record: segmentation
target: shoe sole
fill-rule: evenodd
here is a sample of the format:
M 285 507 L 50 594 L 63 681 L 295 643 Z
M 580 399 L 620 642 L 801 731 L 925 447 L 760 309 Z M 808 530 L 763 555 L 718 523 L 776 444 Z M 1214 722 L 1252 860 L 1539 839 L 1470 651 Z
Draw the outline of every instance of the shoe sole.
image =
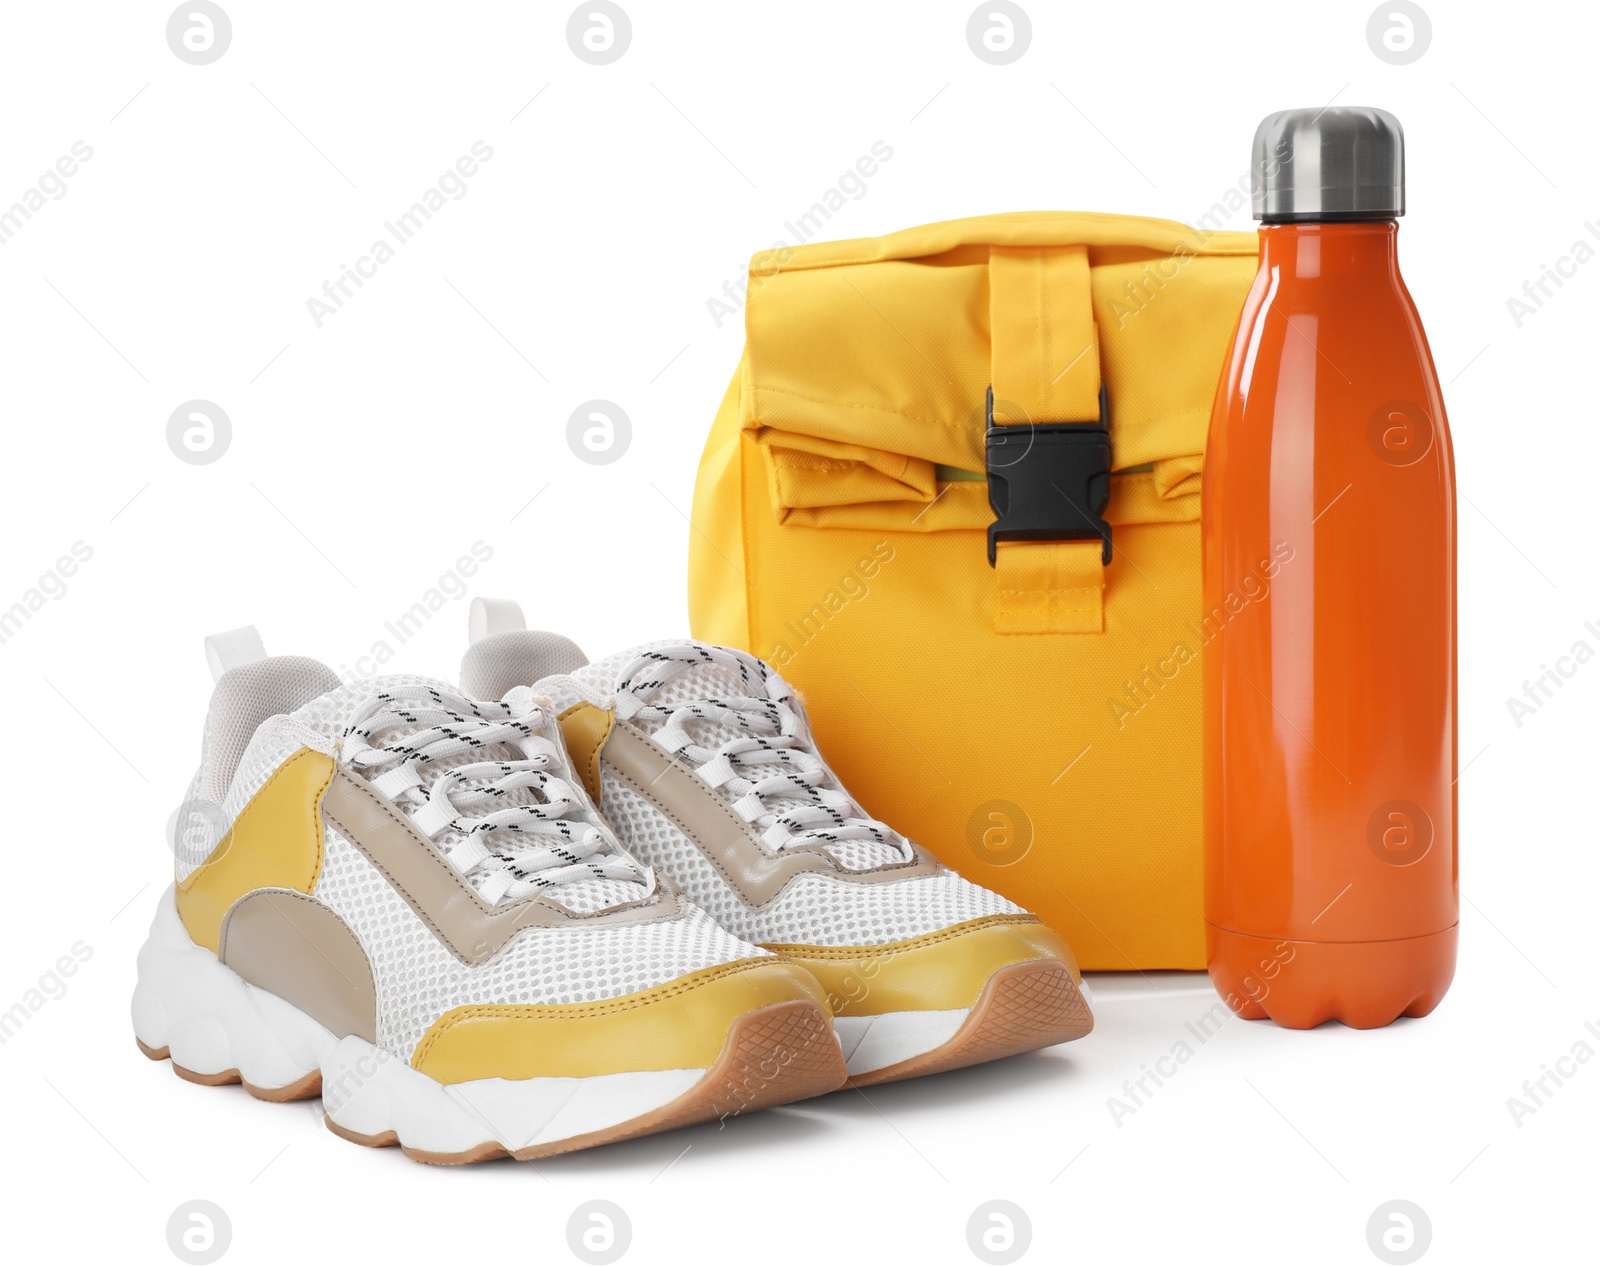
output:
M 847 1086 L 860 1087 L 952 1070 L 1015 1055 L 1083 1037 L 1093 1029 L 1093 1015 L 1069 967 L 1057 960 L 1049 959 L 1013 964 L 993 973 L 959 1029 L 947 1041 L 923 1053 L 848 1078 Z
M 369 1135 L 341 1126 L 325 1113 L 324 1124 L 335 1136 L 366 1147 L 399 1147 L 406 1157 L 425 1164 L 455 1165 L 507 1158 L 533 1160 L 724 1118 L 826 1094 L 844 1086 L 848 1075 L 827 1015 L 813 1003 L 799 1001 L 768 1006 L 735 1019 L 718 1059 L 689 1091 L 660 1108 L 607 1128 L 513 1151 L 492 1141 L 462 1151 L 440 1152 L 407 1146 L 394 1130 Z M 172 1062 L 173 1072 L 186 1082 L 209 1087 L 240 1085 L 257 1100 L 282 1103 L 310 1099 L 322 1094 L 322 1075 L 319 1069 L 281 1088 L 261 1087 L 246 1081 L 235 1068 L 213 1074 L 199 1073 Z M 169 1048 L 153 1048 L 135 1037 L 139 1050 L 152 1061 L 170 1060 Z
M 277 996 L 250 985 L 187 936 L 168 892 L 141 955 L 133 1011 L 136 1042 L 152 1061 L 169 1061 L 179 1079 L 202 1086 L 242 1085 L 254 1098 L 281 1103 L 323 1096 L 325 1125 L 337 1136 L 370 1147 L 397 1145 L 416 1162 L 450 1165 L 508 1157 L 531 1160 L 739 1114 L 836 1091 L 847 1081 L 847 1068 L 826 1009 L 808 998 L 778 1003 L 735 1017 L 718 1057 L 705 1069 L 645 1071 L 580 1078 L 490 1079 L 447 1085 L 428 1077 L 384 1049 L 355 1036 L 339 1038 Z
M 320 1068 L 300 1079 L 278 1088 L 262 1087 L 245 1080 L 237 1069 L 230 1069 L 212 1074 L 200 1073 L 181 1066 L 174 1061 L 172 1065 L 173 1071 L 179 1078 L 192 1084 L 209 1087 L 240 1085 L 254 1098 L 267 1102 L 278 1103 L 295 1102 L 320 1096 L 322 1092 L 322 1076 Z M 170 1060 L 170 1051 L 168 1047 L 153 1048 L 135 1035 L 137 1048 L 149 1059 L 157 1062 Z

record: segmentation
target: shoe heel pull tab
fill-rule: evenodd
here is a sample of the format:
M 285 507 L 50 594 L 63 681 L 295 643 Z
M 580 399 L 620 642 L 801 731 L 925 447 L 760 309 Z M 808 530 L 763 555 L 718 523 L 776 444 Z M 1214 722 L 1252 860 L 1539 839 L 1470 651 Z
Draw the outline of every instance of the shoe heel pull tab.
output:
M 474 597 L 469 608 L 469 644 L 476 644 L 484 638 L 496 634 L 522 631 L 527 628 L 525 618 L 519 605 L 514 600 L 482 597 Z
M 230 669 L 268 658 L 263 641 L 255 626 L 246 626 L 208 636 L 204 639 L 206 657 L 215 684 Z

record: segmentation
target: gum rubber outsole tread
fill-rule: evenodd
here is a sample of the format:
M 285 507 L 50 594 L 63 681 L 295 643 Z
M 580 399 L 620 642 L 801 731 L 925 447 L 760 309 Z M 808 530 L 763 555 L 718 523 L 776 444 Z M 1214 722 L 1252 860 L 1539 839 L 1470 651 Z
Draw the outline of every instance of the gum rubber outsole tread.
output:
M 325 1126 L 342 1139 L 368 1147 L 399 1146 L 407 1157 L 426 1164 L 457 1165 L 509 1157 L 528 1161 L 827 1094 L 845 1085 L 848 1073 L 828 1015 L 817 1004 L 802 999 L 768 1006 L 735 1018 L 721 1052 L 699 1081 L 674 1100 L 647 1113 L 603 1129 L 513 1151 L 492 1140 L 460 1152 L 442 1153 L 408 1147 L 393 1130 L 369 1136 L 344 1128 L 324 1114 Z M 321 1071 L 317 1070 L 279 1090 L 243 1085 L 254 1097 L 273 1101 L 303 1099 L 321 1093 Z M 172 1065 L 179 1077 L 200 1085 L 217 1086 L 243 1082 L 236 1069 L 208 1076 Z M 152 1060 L 171 1059 L 166 1048 L 154 1049 L 137 1040 L 140 1050 Z
M 989 978 L 965 1021 L 951 1038 L 931 1051 L 849 1078 L 849 1087 L 860 1087 L 962 1068 L 1072 1040 L 1090 1033 L 1093 1027 L 1093 1016 L 1068 966 L 1052 958 L 1015 964 L 999 969 Z

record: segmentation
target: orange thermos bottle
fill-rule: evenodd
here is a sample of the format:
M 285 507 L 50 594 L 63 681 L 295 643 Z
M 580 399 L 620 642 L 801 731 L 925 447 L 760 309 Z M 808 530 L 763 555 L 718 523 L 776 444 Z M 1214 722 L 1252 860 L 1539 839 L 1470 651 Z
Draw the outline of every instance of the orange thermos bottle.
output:
M 1363 1029 L 1432 1011 L 1453 979 L 1457 935 L 1455 509 L 1452 449 L 1438 381 L 1422 326 L 1397 266 L 1397 219 L 1404 211 L 1403 132 L 1393 115 L 1369 107 L 1282 111 L 1265 119 L 1254 137 L 1253 208 L 1260 227 L 1260 267 L 1237 326 L 1210 422 L 1203 479 L 1205 878 L 1208 966 L 1213 983 L 1235 1013 L 1302 1029 L 1333 1019 Z

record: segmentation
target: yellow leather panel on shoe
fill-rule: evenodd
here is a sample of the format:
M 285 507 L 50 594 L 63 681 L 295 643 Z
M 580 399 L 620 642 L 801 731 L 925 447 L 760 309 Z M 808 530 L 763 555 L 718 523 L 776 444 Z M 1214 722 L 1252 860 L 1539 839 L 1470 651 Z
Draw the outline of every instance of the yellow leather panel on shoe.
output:
M 809 1002 L 826 1009 L 823 991 L 809 974 L 783 959 L 762 957 L 731 962 L 691 973 L 647 990 L 594 1002 L 560 1005 L 472 1005 L 455 1008 L 436 1021 L 418 1044 L 411 1063 L 418 1070 L 446 1084 L 489 1078 L 587 1077 L 613 1073 L 708 1068 L 715 1062 L 736 1019 L 777 1003 Z
M 258 889 L 275 888 L 310 894 L 316 886 L 322 863 L 324 842 L 320 806 L 334 773 L 334 758 L 303 747 L 288 758 L 243 808 L 207 860 L 175 886 L 179 914 L 194 943 L 217 953 L 222 922 L 230 907 L 244 895 Z
M 600 754 L 614 726 L 615 713 L 584 702 L 575 704 L 561 712 L 558 717 L 563 739 L 574 767 L 591 799 L 598 805 L 601 799 Z
M 1064 939 L 1033 916 L 1000 915 L 974 920 L 907 940 L 873 946 L 841 947 L 769 943 L 766 947 L 814 975 L 827 993 L 829 1005 L 835 1016 L 864 1016 L 892 1012 L 945 1010 L 972 1007 L 992 975 L 998 970 L 1019 963 L 1043 960 L 1062 960 L 1078 976 L 1075 960 Z

